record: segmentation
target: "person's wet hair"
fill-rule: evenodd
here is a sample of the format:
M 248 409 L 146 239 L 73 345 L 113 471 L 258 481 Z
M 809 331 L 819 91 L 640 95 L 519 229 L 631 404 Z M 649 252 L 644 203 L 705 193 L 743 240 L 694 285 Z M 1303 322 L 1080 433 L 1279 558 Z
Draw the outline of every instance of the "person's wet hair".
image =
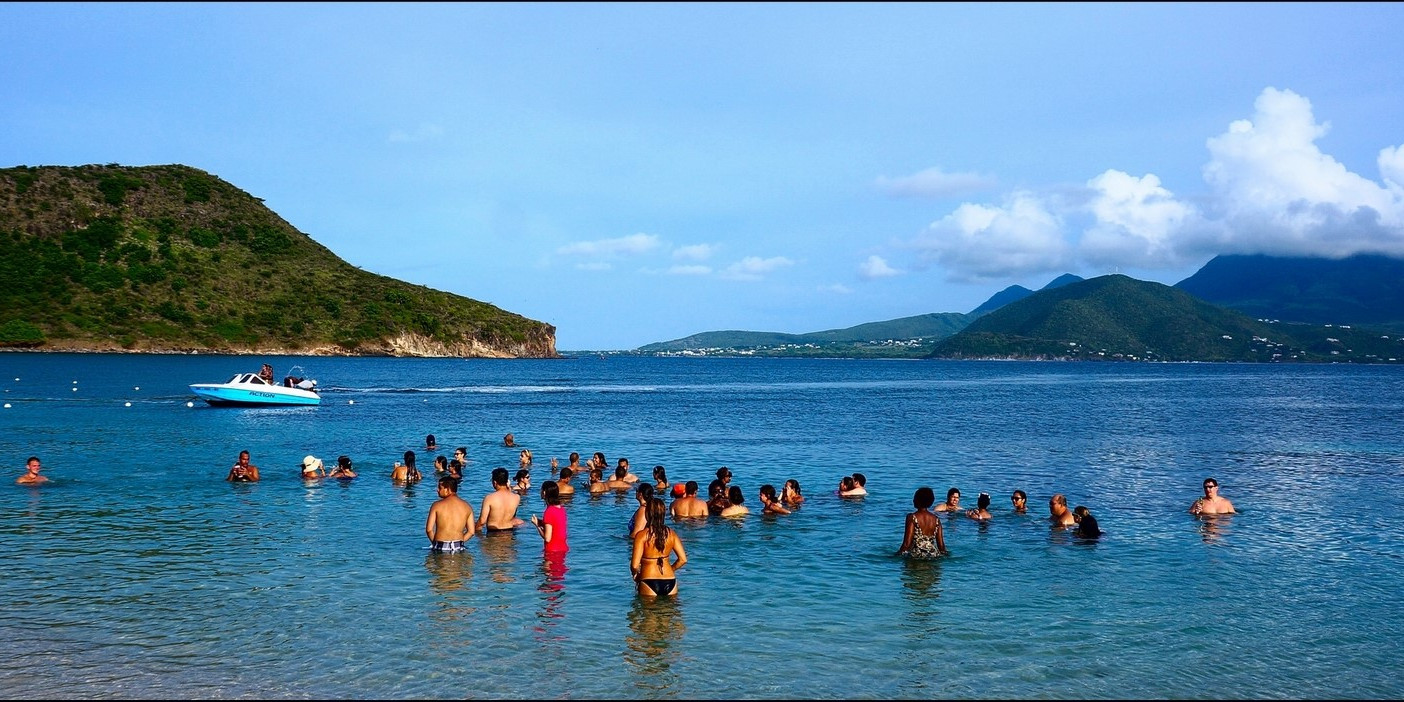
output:
M 951 487 L 947 492 L 947 501 L 949 501 L 951 497 L 960 495 L 960 491 L 956 487 Z
M 461 453 L 466 456 L 467 451 L 466 447 L 460 446 L 454 449 L 456 453 Z
M 991 499 L 989 493 L 980 493 L 977 502 L 978 509 L 984 510 L 988 508 L 991 503 Z
M 733 505 L 740 505 L 744 503 L 744 496 L 740 486 L 730 486 L 728 493 L 728 501 Z
M 514 476 L 513 479 L 514 482 L 521 482 L 525 478 L 529 478 L 529 470 L 525 469 L 519 469 Z
M 792 479 L 790 479 L 785 482 L 785 486 L 790 487 L 796 495 L 801 495 L 801 487 L 799 481 Z
M 1018 498 L 1022 500 L 1027 501 L 1027 495 L 1024 491 L 1020 489 L 1016 489 L 1012 495 L 1014 498 Z
M 929 487 L 920 487 L 915 492 L 913 498 L 913 504 L 916 509 L 927 509 L 933 506 L 935 501 L 935 495 L 933 490 Z
M 636 496 L 646 504 L 648 500 L 653 499 L 655 490 L 653 484 L 641 483 L 636 487 Z
M 840 489 L 843 491 L 853 490 L 856 484 L 851 476 L 845 476 L 841 481 Z
M 726 466 L 722 466 L 717 470 L 716 475 L 718 480 L 726 481 L 724 479 L 732 476 L 731 471 Z
M 578 452 L 572 452 L 569 456 L 569 463 L 577 463 L 579 459 L 579 455 Z
M 459 479 L 449 476 L 441 476 L 438 482 L 439 487 L 448 490 L 453 493 L 457 493 L 460 483 Z
M 555 481 L 548 480 L 542 483 L 540 490 L 543 500 L 548 505 L 560 505 L 560 498 L 559 487 Z
M 864 474 L 860 473 L 854 473 L 852 477 L 856 485 L 860 487 L 865 487 L 866 483 L 866 478 Z
M 1203 487 L 1218 487 L 1218 481 L 1214 478 L 1210 477 L 1203 480 Z
M 653 477 L 659 481 L 665 481 L 667 480 L 664 466 L 658 465 L 653 468 Z
M 626 466 L 622 465 L 618 465 L 615 470 L 615 477 L 618 479 L 622 479 L 627 476 L 628 470 Z
M 349 456 L 345 455 L 340 455 L 337 460 L 339 467 L 344 468 L 348 468 L 352 466 L 352 461 Z
M 509 474 L 506 468 L 498 467 L 493 470 L 491 476 L 491 480 L 494 485 L 507 485 L 509 477 Z
M 698 482 L 694 481 L 688 481 L 685 485 L 685 495 L 691 495 L 695 496 L 699 488 Z
M 448 458 L 444 456 L 440 455 L 435 457 L 435 462 L 436 468 L 440 467 L 446 471 L 449 467 L 450 463 Z
M 570 479 L 574 473 L 572 469 L 567 466 L 560 469 L 560 479 L 563 481 Z
M 721 480 L 713 480 L 709 485 L 709 500 L 723 494 L 725 487 Z
M 416 465 L 416 454 L 412 451 L 405 451 L 403 458 L 404 465 L 410 468 L 414 468 Z
M 776 488 L 770 484 L 766 484 L 761 486 L 759 491 L 766 501 L 771 502 L 777 501 Z

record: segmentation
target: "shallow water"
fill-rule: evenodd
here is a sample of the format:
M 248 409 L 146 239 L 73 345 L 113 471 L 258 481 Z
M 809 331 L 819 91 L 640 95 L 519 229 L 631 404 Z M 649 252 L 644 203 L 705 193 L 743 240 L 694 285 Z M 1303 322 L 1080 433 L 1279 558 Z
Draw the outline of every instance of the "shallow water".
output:
M 1404 641 L 1404 546 L 1396 526 L 1404 516 L 1404 371 L 1391 367 L 840 361 L 832 360 L 587 358 L 554 361 L 274 358 L 277 374 L 298 363 L 325 389 L 322 407 L 274 409 L 187 408 L 189 383 L 221 381 L 264 360 L 236 357 L 0 354 L 0 463 L 17 476 L 27 455 L 39 454 L 53 483 L 37 489 L 0 483 L 1 588 L 13 605 L 0 611 L 0 695 L 7 697 L 540 697 L 545 698 L 1404 697 L 1396 672 Z M 707 482 L 726 464 L 754 510 L 759 485 L 798 478 L 810 499 L 794 515 L 679 525 L 689 556 L 675 601 L 645 602 L 632 594 L 624 532 L 635 505 L 632 496 L 576 497 L 568 508 L 572 549 L 561 569 L 547 567 L 534 531 L 474 541 L 465 555 L 429 555 L 422 529 L 434 486 L 395 487 L 386 476 L 407 448 L 432 472 L 423 437 L 434 432 L 445 454 L 466 445 L 471 460 L 462 494 L 478 507 L 492 467 L 516 468 L 516 450 L 500 446 L 507 431 L 535 453 L 534 485 L 549 477 L 548 459 L 574 451 L 627 457 L 640 476 L 663 463 L 671 479 Z M 992 524 L 944 517 L 950 559 L 924 563 L 894 558 L 913 488 L 993 494 Z M 1043 519 L 1052 492 L 1093 509 L 1107 535 L 1090 544 L 1049 529 Z M 363 477 L 351 483 L 303 484 L 296 465 L 307 454 L 353 457 Z M 1209 523 L 1184 514 L 1208 474 L 1216 477 L 1241 514 Z M 222 479 L 240 449 L 249 449 L 265 480 L 233 486 Z M 831 494 L 840 476 L 856 471 L 869 476 L 869 497 L 842 501 Z M 1031 516 L 1011 515 L 1007 495 L 1018 487 L 1030 493 Z M 542 510 L 535 494 L 523 503 L 522 516 Z

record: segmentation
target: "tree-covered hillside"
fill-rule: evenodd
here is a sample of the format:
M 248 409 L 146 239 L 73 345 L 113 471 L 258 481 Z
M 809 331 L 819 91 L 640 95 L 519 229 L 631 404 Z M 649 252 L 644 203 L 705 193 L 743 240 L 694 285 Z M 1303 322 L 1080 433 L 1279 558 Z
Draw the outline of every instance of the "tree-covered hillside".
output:
M 482 302 L 377 275 L 353 267 L 266 208 L 260 200 L 208 173 L 181 165 L 136 167 L 90 165 L 77 167 L 21 167 L 0 169 L 0 345 L 76 349 L 267 351 L 433 355 L 554 356 L 554 328 Z

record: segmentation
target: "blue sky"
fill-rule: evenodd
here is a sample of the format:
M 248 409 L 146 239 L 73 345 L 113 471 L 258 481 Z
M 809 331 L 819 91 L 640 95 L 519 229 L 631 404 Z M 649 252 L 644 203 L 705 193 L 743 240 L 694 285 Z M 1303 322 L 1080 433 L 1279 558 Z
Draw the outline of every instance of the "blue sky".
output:
M 717 329 L 807 332 L 932 312 L 966 312 L 1011 283 L 1037 288 L 1065 271 L 1088 277 L 1114 272 L 1173 285 L 1219 252 L 1341 256 L 1364 251 L 1404 255 L 1404 4 L 1100 4 L 1076 5 L 826 4 L 6 4 L 0 5 L 0 165 L 181 164 L 206 170 L 259 197 L 294 226 L 366 270 L 480 299 L 556 326 L 561 350 L 622 349 Z

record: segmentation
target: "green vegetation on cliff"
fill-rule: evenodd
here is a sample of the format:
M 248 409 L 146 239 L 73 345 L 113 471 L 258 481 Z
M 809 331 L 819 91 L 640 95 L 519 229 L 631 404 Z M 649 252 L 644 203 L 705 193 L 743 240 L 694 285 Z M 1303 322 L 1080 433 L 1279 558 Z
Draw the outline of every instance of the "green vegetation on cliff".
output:
M 1252 319 L 1242 313 L 1208 304 L 1177 288 L 1117 275 L 1109 275 L 1039 292 L 989 313 L 935 347 L 933 358 L 1020 358 L 1181 361 L 1320 361 L 1395 362 L 1404 357 L 1404 340 L 1374 331 L 1339 326 L 1274 324 Z
M 253 351 L 273 349 L 365 353 L 401 353 L 407 338 L 430 355 L 554 356 L 554 328 L 483 302 L 361 271 L 290 225 L 251 195 L 203 171 L 179 165 L 135 167 L 89 165 L 77 167 L 21 167 L 0 169 L 0 346 L 65 348 Z

